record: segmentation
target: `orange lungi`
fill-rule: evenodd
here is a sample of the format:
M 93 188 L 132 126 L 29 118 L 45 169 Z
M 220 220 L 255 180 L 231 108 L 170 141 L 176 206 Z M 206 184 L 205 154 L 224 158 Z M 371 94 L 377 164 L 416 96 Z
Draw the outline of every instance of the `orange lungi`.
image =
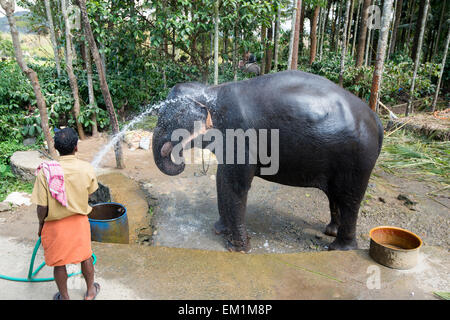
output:
M 51 266 L 61 266 L 69 264 L 76 264 L 88 259 L 92 256 L 90 226 L 88 218 L 86 215 L 77 214 L 58 220 L 45 222 L 41 234 L 41 241 L 43 246 L 46 265 Z

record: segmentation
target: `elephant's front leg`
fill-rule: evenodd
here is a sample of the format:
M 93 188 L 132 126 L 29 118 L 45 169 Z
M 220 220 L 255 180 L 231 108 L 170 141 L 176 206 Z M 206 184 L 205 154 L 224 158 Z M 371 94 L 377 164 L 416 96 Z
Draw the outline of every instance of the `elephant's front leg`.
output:
M 255 170 L 254 166 L 242 165 L 219 165 L 216 178 L 217 184 L 218 206 L 220 217 L 219 221 L 215 224 L 216 233 L 224 233 L 227 241 L 227 247 L 228 251 L 247 252 L 251 249 L 245 223 L 245 217 L 248 191 L 251 185 Z

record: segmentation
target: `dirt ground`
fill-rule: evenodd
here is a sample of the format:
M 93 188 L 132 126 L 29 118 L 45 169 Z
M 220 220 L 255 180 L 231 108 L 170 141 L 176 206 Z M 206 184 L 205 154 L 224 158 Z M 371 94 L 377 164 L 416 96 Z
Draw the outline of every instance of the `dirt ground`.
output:
M 213 223 L 219 219 L 215 186 L 216 165 L 211 165 L 205 176 L 200 165 L 189 165 L 181 175 L 172 178 L 161 173 L 153 162 L 152 150 L 130 149 L 124 142 L 123 147 L 126 166 L 122 173 L 138 182 L 147 195 L 151 208 L 151 230 L 148 245 L 225 251 L 223 237 L 213 234 Z M 305 251 L 325 251 L 334 238 L 326 236 L 323 232 L 330 218 L 327 196 L 319 190 L 311 188 L 295 188 L 268 182 L 256 177 L 249 193 L 246 220 L 252 247 L 251 253 L 291 253 Z M 418 177 L 399 172 L 394 175 L 385 173 L 381 168 L 376 166 L 360 210 L 357 227 L 357 237 L 359 248 L 369 248 L 369 229 L 383 224 L 405 228 L 419 235 L 423 240 L 425 245 L 438 246 L 448 249 L 450 242 L 448 232 L 450 225 L 450 198 L 447 190 L 440 190 L 443 186 L 437 183 L 420 181 Z M 89 138 L 79 143 L 79 151 L 77 155 L 80 159 L 91 161 L 97 153 L 107 142 L 107 137 L 104 135 L 98 138 Z M 30 215 L 34 215 L 29 207 L 19 209 L 7 214 L 1 214 L 2 223 L 17 219 L 16 228 L 23 228 L 24 233 L 35 233 L 34 226 L 29 225 Z M 102 162 L 100 171 L 115 168 L 114 154 L 111 149 Z
M 132 149 L 123 144 L 126 167 L 122 172 L 140 183 L 155 206 L 152 219 L 153 234 L 152 245 L 219 250 L 224 250 L 223 240 L 212 232 L 213 223 L 218 219 L 217 202 L 215 187 L 215 166 L 211 165 L 204 176 L 201 165 L 189 165 L 180 176 L 170 177 L 162 174 L 153 162 L 152 150 Z M 256 177 L 249 194 L 246 222 L 254 253 L 277 252 L 292 252 L 325 250 L 334 239 L 322 233 L 329 220 L 328 198 L 319 190 L 310 188 L 295 188 L 268 182 Z M 360 210 L 357 227 L 357 237 L 360 248 L 368 248 L 369 244 L 368 232 L 371 228 L 382 225 L 389 225 L 405 228 L 419 235 L 426 245 L 440 246 L 449 249 L 450 240 L 448 233 L 450 222 L 449 216 L 450 198 L 447 190 L 442 190 L 442 184 L 426 182 L 405 173 L 388 174 L 376 166 Z M 95 139 L 91 138 L 80 142 L 78 156 L 89 162 L 107 141 L 106 136 Z M 114 168 L 115 164 L 113 151 L 110 151 L 101 164 L 101 168 Z

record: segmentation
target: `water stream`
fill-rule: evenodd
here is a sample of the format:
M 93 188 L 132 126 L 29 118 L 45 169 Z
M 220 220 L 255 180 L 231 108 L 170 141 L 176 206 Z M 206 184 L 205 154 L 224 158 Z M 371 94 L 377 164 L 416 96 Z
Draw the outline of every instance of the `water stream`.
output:
M 216 97 L 206 94 L 205 90 L 200 90 L 197 94 L 193 95 L 185 95 L 172 99 L 167 99 L 157 104 L 151 105 L 147 105 L 144 111 L 131 120 L 129 123 L 124 126 L 120 132 L 114 135 L 111 139 L 96 155 L 90 164 L 96 169 L 98 168 L 101 162 L 110 149 L 120 141 L 127 131 L 137 124 L 144 120 L 152 111 L 157 110 L 166 105 L 176 102 L 181 103 L 183 100 L 188 99 L 187 102 L 191 102 L 193 98 L 194 99 L 203 98 L 207 104 L 214 103 Z
M 104 157 L 111 148 L 119 142 L 121 138 L 125 135 L 125 133 L 135 125 L 144 120 L 146 116 L 150 114 L 154 110 L 158 109 L 165 104 L 173 102 L 173 100 L 166 100 L 158 104 L 146 106 L 144 111 L 131 120 L 130 122 L 123 127 L 121 131 L 114 135 L 108 143 L 98 152 L 94 158 L 91 163 L 94 168 L 97 169 Z

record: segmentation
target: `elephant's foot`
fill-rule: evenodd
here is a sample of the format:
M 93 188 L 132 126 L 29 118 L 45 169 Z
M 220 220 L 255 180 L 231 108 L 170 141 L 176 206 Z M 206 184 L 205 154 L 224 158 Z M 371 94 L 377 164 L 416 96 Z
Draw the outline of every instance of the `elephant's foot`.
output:
M 232 252 L 236 252 L 247 253 L 251 248 L 249 239 L 248 237 L 246 241 L 245 241 L 232 240 L 226 239 L 226 247 L 228 251 Z
M 216 234 L 217 235 L 224 234 L 226 235 L 230 233 L 231 232 L 229 228 L 225 226 L 225 225 L 220 218 L 214 225 L 214 230 Z
M 331 223 L 327 225 L 324 233 L 329 236 L 336 237 L 337 235 L 338 229 L 338 225 L 336 224 Z
M 353 250 L 358 249 L 358 247 L 357 242 L 355 238 L 348 240 L 337 238 L 329 245 L 328 251 L 335 250 L 342 250 L 344 251 L 349 250 Z

